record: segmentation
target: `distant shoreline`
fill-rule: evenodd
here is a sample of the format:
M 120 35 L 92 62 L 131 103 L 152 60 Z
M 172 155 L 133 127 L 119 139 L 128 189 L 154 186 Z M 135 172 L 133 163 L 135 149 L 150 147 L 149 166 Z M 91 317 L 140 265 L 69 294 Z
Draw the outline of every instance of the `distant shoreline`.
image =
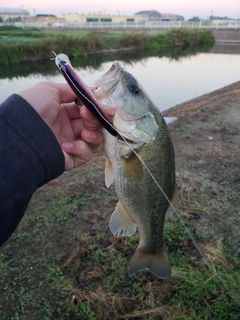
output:
M 165 33 L 152 34 L 127 32 L 117 33 L 113 30 L 111 33 L 93 32 L 43 32 L 35 28 L 0 27 L 0 64 L 5 65 L 11 65 L 18 64 L 22 62 L 49 59 L 49 47 L 52 51 L 61 52 L 68 47 L 68 57 L 83 57 L 89 54 L 97 53 L 123 51 L 138 49 L 145 49 L 156 53 L 165 48 L 168 49 L 179 47 L 184 49 L 189 48 L 196 48 L 201 45 L 207 45 L 210 49 L 214 44 L 214 37 L 210 31 L 206 31 L 195 29 L 191 30 L 181 29 L 173 29 Z

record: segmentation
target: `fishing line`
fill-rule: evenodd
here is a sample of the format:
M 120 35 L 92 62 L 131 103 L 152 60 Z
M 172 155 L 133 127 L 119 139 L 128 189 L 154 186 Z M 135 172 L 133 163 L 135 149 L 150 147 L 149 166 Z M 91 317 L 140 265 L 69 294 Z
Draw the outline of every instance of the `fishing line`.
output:
M 162 188 L 145 163 L 127 140 L 119 131 L 119 130 L 114 127 L 113 126 L 107 119 L 105 119 L 108 123 L 111 126 L 116 130 L 121 138 L 128 146 L 136 156 L 140 162 L 146 170 L 166 199 L 174 212 L 185 230 L 187 231 L 188 235 L 192 241 L 192 242 L 203 260 L 219 281 L 225 289 L 228 294 L 235 302 L 239 307 L 240 305 L 240 301 L 238 298 L 232 291 L 224 280 L 217 272 L 215 268 L 212 264 L 207 258 L 202 251 L 192 235 L 190 231 L 185 224 L 179 213 L 174 206 Z
M 240 300 L 232 291 L 224 280 L 217 272 L 214 266 L 213 265 L 207 258 L 202 251 L 192 235 L 190 231 L 185 224 L 179 213 L 170 200 L 156 179 L 153 175 L 150 170 L 131 145 L 124 136 L 122 136 L 120 132 L 115 128 L 115 129 L 124 141 L 136 156 L 140 162 L 146 170 L 166 199 L 174 212 L 185 230 L 186 230 L 192 242 L 203 260 L 209 268 L 217 278 L 222 285 L 223 286 L 230 297 L 230 298 L 234 300 L 236 304 L 240 307 Z M 112 126 L 111 122 L 109 124 Z
M 187 232 L 189 237 L 200 255 L 203 260 L 219 281 L 225 289 L 228 294 L 235 302 L 239 307 L 240 305 L 240 300 L 232 291 L 224 280 L 217 272 L 215 268 L 212 264 L 207 258 L 202 251 L 192 235 L 190 231 L 185 224 L 179 213 L 170 200 L 156 179 L 153 175 L 150 170 L 131 145 L 118 129 L 115 128 L 103 115 L 94 104 L 94 103 L 85 96 L 83 97 L 88 100 L 93 106 L 98 113 L 111 128 L 116 131 L 121 138 L 128 146 L 136 156 L 140 162 L 146 170 L 164 196 L 168 202 L 173 211 L 176 215 L 183 227 Z M 65 74 L 79 93 L 83 96 L 83 92 L 79 92 L 79 90 L 72 81 L 68 74 L 62 69 L 60 65 L 59 64 L 59 69 Z M 55 54 L 55 58 L 51 59 L 57 59 L 57 55 L 53 52 Z
M 185 224 L 179 213 L 170 200 L 156 179 L 153 175 L 150 170 L 134 149 L 126 139 L 120 135 L 119 131 L 118 133 L 124 141 L 134 153 L 141 163 L 153 180 L 168 202 L 174 212 L 181 223 L 183 227 L 187 232 L 195 247 L 203 260 L 209 268 L 217 278 L 225 289 L 228 294 L 235 302 L 239 307 L 240 305 L 240 300 L 232 291 L 224 280 L 217 272 L 215 268 L 212 264 L 207 258 L 202 251 L 192 235 L 190 231 Z

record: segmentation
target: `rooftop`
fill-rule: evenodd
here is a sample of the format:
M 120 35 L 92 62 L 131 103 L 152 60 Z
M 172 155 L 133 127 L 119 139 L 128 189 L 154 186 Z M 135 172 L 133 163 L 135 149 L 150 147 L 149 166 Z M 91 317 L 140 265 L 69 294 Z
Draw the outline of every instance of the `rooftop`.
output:
M 148 14 L 152 12 L 155 12 L 160 13 L 158 11 L 154 10 L 145 10 L 141 11 L 138 12 L 134 14 L 136 15 L 139 15 Z
M 23 11 L 27 11 L 25 10 L 23 9 L 25 8 L 19 7 L 12 8 L 11 6 L 11 8 L 7 7 L 0 7 L 0 12 L 4 11 L 7 12 Z

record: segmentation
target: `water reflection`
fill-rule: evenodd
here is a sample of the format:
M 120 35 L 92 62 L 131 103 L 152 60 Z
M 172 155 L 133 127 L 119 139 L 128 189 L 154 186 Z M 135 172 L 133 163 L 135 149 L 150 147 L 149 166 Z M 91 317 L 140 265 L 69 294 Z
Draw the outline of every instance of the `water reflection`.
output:
M 237 44 L 229 44 L 225 43 L 221 44 L 222 43 L 217 43 L 214 47 L 209 50 L 209 53 L 220 54 L 240 54 L 240 46 Z
M 150 53 L 144 50 L 110 53 L 93 55 L 83 58 L 70 59 L 72 63 L 87 84 L 91 84 L 96 79 L 109 69 L 113 61 L 119 60 L 125 68 L 137 78 L 161 111 L 165 110 L 176 105 L 225 86 L 240 80 L 238 69 L 236 66 L 240 64 L 240 46 L 217 45 L 211 49 L 201 48 L 201 50 L 195 51 L 182 50 L 160 51 Z M 39 61 L 23 63 L 15 66 L 7 67 L 1 67 L 0 78 L 0 102 L 7 98 L 11 93 L 23 90 L 41 81 L 49 80 L 50 81 L 61 82 L 65 81 L 63 77 L 53 61 L 50 60 L 46 61 Z M 50 57 L 54 55 L 50 53 Z
M 120 60 L 126 65 L 132 65 L 135 63 L 150 57 L 160 57 L 158 58 L 167 57 L 170 59 L 179 61 L 182 57 L 189 57 L 197 54 L 200 52 L 206 52 L 210 49 L 206 47 L 201 47 L 197 49 L 184 49 L 178 48 L 174 49 L 164 49 L 156 51 L 138 50 L 115 52 L 116 53 L 94 54 L 90 55 L 86 57 L 76 58 L 71 58 L 71 62 L 73 66 L 83 69 L 89 69 L 87 68 L 98 70 L 102 64 L 111 61 Z M 59 71 L 54 63 L 50 60 L 31 61 L 27 62 L 16 65 L 10 66 L 1 66 L 0 79 L 9 79 L 21 77 L 27 77 L 30 75 L 35 75 L 40 74 L 43 76 L 52 76 L 57 75 Z M 54 56 L 50 52 L 49 57 Z

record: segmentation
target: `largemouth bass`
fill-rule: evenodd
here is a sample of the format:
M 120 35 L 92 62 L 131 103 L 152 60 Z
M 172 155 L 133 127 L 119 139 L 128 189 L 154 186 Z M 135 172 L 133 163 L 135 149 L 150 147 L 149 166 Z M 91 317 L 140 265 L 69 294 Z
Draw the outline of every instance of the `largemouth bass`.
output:
M 130 236 L 138 229 L 140 241 L 139 245 L 129 264 L 129 275 L 134 274 L 141 270 L 148 268 L 154 275 L 160 278 L 170 278 L 171 270 L 163 237 L 165 214 L 172 209 L 166 197 L 176 206 L 179 202 L 175 179 L 175 161 L 173 145 L 164 119 L 139 82 L 116 61 L 109 71 L 93 84 L 92 91 L 105 115 L 108 115 L 116 130 L 127 139 L 128 143 L 118 137 L 111 135 L 107 130 L 103 129 L 104 141 L 103 145 L 106 156 L 105 181 L 108 188 L 113 182 L 119 201 L 110 219 L 110 230 L 116 235 Z M 164 195 L 145 168 L 147 167 L 165 193 Z
M 174 150 L 167 126 L 159 110 L 152 101 L 138 81 L 116 61 L 107 73 L 94 82 L 85 92 L 89 91 L 89 97 L 93 94 L 97 102 L 97 108 L 101 109 L 106 121 L 111 124 L 118 135 L 113 135 L 110 130 L 102 129 L 104 139 L 103 146 L 106 157 L 105 182 L 108 188 L 113 182 L 119 201 L 111 216 L 109 225 L 111 232 L 115 235 L 131 236 L 138 229 L 140 242 L 129 264 L 129 274 L 132 275 L 147 268 L 157 277 L 166 279 L 171 277 L 171 269 L 163 237 L 164 222 L 166 213 L 172 210 L 173 206 L 177 207 L 179 199 L 175 179 L 175 163 Z M 82 91 L 81 84 L 78 89 Z

